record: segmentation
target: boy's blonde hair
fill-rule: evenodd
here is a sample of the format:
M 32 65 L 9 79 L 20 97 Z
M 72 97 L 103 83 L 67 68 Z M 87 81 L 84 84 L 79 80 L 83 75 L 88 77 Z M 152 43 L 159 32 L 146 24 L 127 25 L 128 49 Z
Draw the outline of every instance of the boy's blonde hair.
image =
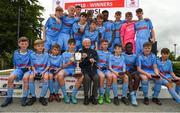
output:
M 75 7 L 74 6 L 70 6 L 69 8 L 68 6 L 68 10 L 72 10 L 71 9 L 75 10 Z
M 34 46 L 38 45 L 39 44 L 44 44 L 45 41 L 41 39 L 38 39 L 34 41 Z

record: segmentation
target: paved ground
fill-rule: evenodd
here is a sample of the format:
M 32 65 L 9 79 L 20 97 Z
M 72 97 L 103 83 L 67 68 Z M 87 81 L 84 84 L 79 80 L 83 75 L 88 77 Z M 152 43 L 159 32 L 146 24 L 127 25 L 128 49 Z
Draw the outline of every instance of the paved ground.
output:
M 121 102 L 119 106 L 115 106 L 113 103 L 109 104 L 99 105 L 92 105 L 84 106 L 83 104 L 83 100 L 79 100 L 79 103 L 75 105 L 73 104 L 65 104 L 62 102 L 58 103 L 54 102 L 50 103 L 46 107 L 41 105 L 38 101 L 32 106 L 30 106 L 22 107 L 20 104 L 20 100 L 19 98 L 15 98 L 13 103 L 7 107 L 3 108 L 0 107 L 0 112 L 178 112 L 180 113 L 180 104 L 175 103 L 173 100 L 167 99 L 163 99 L 162 101 L 163 105 L 159 106 L 151 102 L 150 105 L 147 106 L 142 103 L 142 100 L 137 100 L 139 101 L 139 105 L 138 107 L 134 107 L 130 105 L 128 106 L 123 105 Z M 3 98 L 0 98 L 0 105 L 3 101 Z

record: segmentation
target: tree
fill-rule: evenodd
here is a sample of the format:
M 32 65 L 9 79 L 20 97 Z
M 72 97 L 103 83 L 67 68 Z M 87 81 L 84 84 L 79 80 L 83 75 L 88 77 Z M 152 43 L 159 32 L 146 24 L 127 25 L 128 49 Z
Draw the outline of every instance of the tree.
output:
M 40 21 L 39 23 L 38 18 L 39 17 L 43 14 L 41 13 L 44 9 L 41 5 L 40 7 L 38 0 L 0 0 L 0 57 L 6 59 L 7 52 L 11 54 L 11 57 L 13 52 L 16 48 L 17 50 L 17 39 L 20 37 L 17 37 L 18 19 L 18 13 L 20 8 L 20 29 L 19 36 L 26 36 L 28 39 L 29 37 L 31 48 L 32 46 L 32 42 L 36 39 L 38 34 L 39 34 L 39 30 L 38 29 L 40 25 Z
M 180 57 L 179 55 L 176 59 L 176 61 L 180 61 Z
M 169 58 L 171 61 L 175 61 L 175 56 L 174 52 L 170 52 Z

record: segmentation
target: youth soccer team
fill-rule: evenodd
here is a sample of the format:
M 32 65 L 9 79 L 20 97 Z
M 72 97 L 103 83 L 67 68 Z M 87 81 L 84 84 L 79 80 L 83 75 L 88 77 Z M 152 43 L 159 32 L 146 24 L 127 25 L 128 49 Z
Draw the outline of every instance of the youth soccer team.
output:
M 13 82 L 16 80 L 23 80 L 23 91 L 21 103 L 22 106 L 32 105 L 36 102 L 35 81 L 36 79 L 43 80 L 39 101 L 43 105 L 48 105 L 48 101 L 50 102 L 54 101 L 60 102 L 59 94 L 58 93 L 60 88 L 63 94 L 64 102 L 76 104 L 78 103 L 76 96 L 83 81 L 83 76 L 77 77 L 77 82 L 73 88 L 71 96 L 67 94 L 65 82 L 64 78 L 67 76 L 74 76 L 76 66 L 76 62 L 73 56 L 75 52 L 83 49 L 83 42 L 88 41 L 91 43 L 90 48 L 97 51 L 98 59 L 96 63 L 98 69 L 96 73 L 99 79 L 98 97 L 95 97 L 93 104 L 98 104 L 102 105 L 104 102 L 111 103 L 110 94 L 110 90 L 112 90 L 114 95 L 113 103 L 119 106 L 118 89 L 117 79 L 120 77 L 123 80 L 121 100 L 124 104 L 129 105 L 130 103 L 134 106 L 139 106 L 136 97 L 140 82 L 144 96 L 143 104 L 149 105 L 149 95 L 148 93 L 150 80 L 154 81 L 154 85 L 152 97 L 152 102 L 160 105 L 162 104 L 158 98 L 162 85 L 165 85 L 173 99 L 178 103 L 180 103 L 180 97 L 179 93 L 180 89 L 180 77 L 178 77 L 173 73 L 172 64 L 168 58 L 170 52 L 168 48 L 161 48 L 161 57 L 157 58 L 151 51 L 152 45 L 155 41 L 155 34 L 151 20 L 147 18 L 143 19 L 143 11 L 140 7 L 136 11 L 137 20 L 132 20 L 132 12 L 125 12 L 125 20 L 121 20 L 121 12 L 117 11 L 115 14 L 115 21 L 108 20 L 109 12 L 106 10 L 102 11 L 102 14 L 98 14 L 96 18 L 93 18 L 93 11 L 81 12 L 81 6 L 68 7 L 68 14 L 64 13 L 62 8 L 59 5 L 55 10 L 55 14 L 51 14 L 45 25 L 43 39 L 37 39 L 34 43 L 34 51 L 28 49 L 29 41 L 25 36 L 18 39 L 18 43 L 19 49 L 15 50 L 13 58 L 14 70 L 8 78 L 8 85 L 7 96 L 5 100 L 1 105 L 1 107 L 7 106 L 13 102 L 12 95 L 13 97 Z M 45 97 L 49 89 L 50 94 L 47 102 Z M 126 97 L 129 91 L 130 100 Z M 103 84 L 106 78 L 106 85 Z M 175 83 L 175 89 L 173 86 Z M 30 94 L 32 96 L 28 98 Z

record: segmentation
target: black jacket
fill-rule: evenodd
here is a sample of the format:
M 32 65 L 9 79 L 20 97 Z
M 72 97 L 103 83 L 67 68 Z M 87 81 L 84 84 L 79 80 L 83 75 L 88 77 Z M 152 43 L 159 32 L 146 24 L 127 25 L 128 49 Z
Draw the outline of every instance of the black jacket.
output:
M 89 60 L 90 58 L 94 58 L 96 62 L 97 60 L 98 62 L 98 56 L 96 51 L 92 49 L 88 49 L 82 48 L 84 49 L 80 50 L 80 53 L 86 53 L 87 55 L 87 57 L 83 59 L 82 58 L 82 62 L 80 64 L 81 69 L 83 73 L 87 73 L 92 76 L 94 76 L 96 74 L 97 70 L 97 64 L 95 63 L 94 62 L 93 66 Z

